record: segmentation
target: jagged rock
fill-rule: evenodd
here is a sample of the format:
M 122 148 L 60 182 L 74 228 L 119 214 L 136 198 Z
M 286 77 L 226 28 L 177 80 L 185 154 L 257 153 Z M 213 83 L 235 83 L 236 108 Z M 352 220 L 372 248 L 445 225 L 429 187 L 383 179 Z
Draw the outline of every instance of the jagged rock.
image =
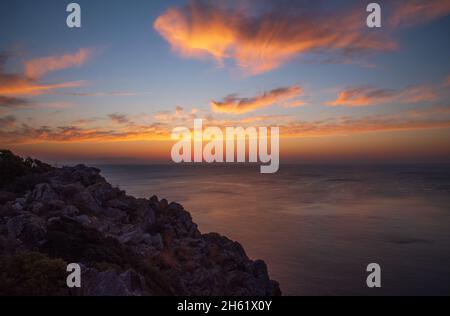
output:
M 100 170 L 80 165 L 74 167 L 52 168 L 44 164 L 34 168 L 32 162 L 12 157 L 10 152 L 8 158 L 20 167 L 20 171 L 8 173 L 9 181 L 0 185 L 0 257 L 20 251 L 38 251 L 44 255 L 38 262 L 53 262 L 53 258 L 67 262 L 79 262 L 83 267 L 82 290 L 74 293 L 78 295 L 226 295 L 239 295 L 252 296 L 281 294 L 278 283 L 270 279 L 264 261 L 251 261 L 240 244 L 214 233 L 202 235 L 190 215 L 181 205 L 153 196 L 149 199 L 140 199 L 129 196 L 123 191 L 110 185 L 100 174 Z M 28 172 L 39 173 L 38 182 L 24 183 L 23 178 Z M 9 271 L 2 271 L 6 277 Z
M 75 183 L 59 184 L 54 184 L 55 190 L 55 191 L 59 192 L 62 197 L 66 199 L 70 199 L 74 197 L 73 196 L 79 192 L 84 190 L 84 186 L 79 182 L 73 182 Z
M 33 201 L 37 201 L 46 203 L 52 200 L 56 200 L 59 198 L 58 196 L 51 187 L 50 184 L 46 183 L 43 183 L 36 185 L 29 198 Z
M 103 210 L 103 215 L 108 218 L 113 219 L 121 223 L 126 221 L 127 217 L 127 213 L 119 209 L 111 207 L 105 207 Z
M 5 204 L 7 202 L 12 201 L 16 199 L 16 194 L 12 193 L 13 192 L 4 191 L 0 191 L 0 205 Z
M 76 206 L 72 205 L 67 205 L 61 210 L 61 214 L 68 217 L 72 217 L 77 216 L 80 212 L 78 208 Z
M 143 235 L 142 231 L 139 230 L 135 230 L 125 234 L 119 237 L 119 241 L 122 243 L 127 244 L 138 244 L 143 241 Z
M 164 246 L 161 234 L 157 234 L 153 236 L 151 236 L 151 243 L 156 249 L 161 250 L 165 247 Z
M 109 183 L 105 182 L 100 182 L 102 183 L 96 183 L 88 187 L 89 191 L 96 200 L 101 202 L 102 203 L 103 203 L 110 200 L 124 196 L 124 192 L 117 188 L 113 188 Z
M 24 221 L 23 216 L 18 216 L 11 219 L 7 222 L 8 236 L 11 238 L 16 238 L 22 233 L 24 225 Z
M 164 210 L 168 207 L 168 201 L 166 199 L 162 199 L 160 202 L 160 207 L 163 211 Z
M 50 210 L 61 210 L 65 208 L 66 207 L 66 203 L 64 201 L 57 199 L 59 200 L 52 200 L 47 203 L 48 206 Z
M 42 214 L 45 210 L 46 208 L 44 204 L 38 201 L 31 205 L 30 211 L 35 214 Z
M 140 296 L 148 294 L 145 289 L 146 287 L 144 278 L 133 270 L 128 270 L 121 274 L 119 274 L 115 271 L 111 270 L 99 272 L 94 269 L 89 269 L 84 271 L 83 270 L 84 283 L 83 290 L 85 295 L 92 296 Z
M 46 232 L 46 226 L 45 222 L 42 218 L 35 216 L 31 214 L 23 214 L 12 218 L 7 222 L 8 236 L 11 238 L 17 238 L 21 240 L 26 243 L 32 244 L 36 244 L 44 239 Z
M 72 202 L 81 212 L 89 214 L 98 214 L 102 212 L 102 210 L 100 206 L 90 193 L 86 190 L 76 193 L 73 197 Z
M 87 226 L 91 225 L 92 221 L 90 219 L 87 215 L 79 215 L 81 216 L 76 216 L 75 219 L 76 221 L 85 226 Z

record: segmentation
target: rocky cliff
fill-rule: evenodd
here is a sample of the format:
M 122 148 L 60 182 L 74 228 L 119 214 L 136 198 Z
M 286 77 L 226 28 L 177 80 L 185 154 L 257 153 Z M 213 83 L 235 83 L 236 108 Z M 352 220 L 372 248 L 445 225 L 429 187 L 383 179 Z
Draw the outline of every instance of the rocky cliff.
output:
M 281 295 L 278 283 L 269 279 L 266 265 L 262 260 L 253 261 L 249 259 L 241 245 L 215 233 L 201 234 L 187 211 L 179 204 L 160 200 L 155 196 L 145 199 L 139 199 L 128 195 L 123 191 L 110 185 L 100 174 L 100 170 L 80 165 L 73 167 L 54 168 L 37 160 L 20 158 L 3 149 L 0 153 L 0 295 L 217 295 L 250 296 Z M 68 263 L 79 263 L 82 268 L 82 289 L 68 289 L 66 285 L 66 267 Z

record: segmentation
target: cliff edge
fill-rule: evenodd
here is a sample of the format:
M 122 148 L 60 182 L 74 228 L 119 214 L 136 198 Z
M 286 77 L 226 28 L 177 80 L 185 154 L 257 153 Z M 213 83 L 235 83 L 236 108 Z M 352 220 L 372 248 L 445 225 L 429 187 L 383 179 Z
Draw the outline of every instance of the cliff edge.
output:
M 56 168 L 37 160 L 20 158 L 7 150 L 0 150 L 0 295 L 87 295 L 91 296 L 118 295 L 132 295 L 263 296 L 282 295 L 278 283 L 270 279 L 264 262 L 260 260 L 253 261 L 249 259 L 241 245 L 215 233 L 201 234 L 189 214 L 182 205 L 161 200 L 154 196 L 147 199 L 135 198 L 108 183 L 100 174 L 100 169 L 82 166 Z M 78 263 L 82 268 L 80 289 L 69 289 L 66 284 L 66 267 L 68 263 Z

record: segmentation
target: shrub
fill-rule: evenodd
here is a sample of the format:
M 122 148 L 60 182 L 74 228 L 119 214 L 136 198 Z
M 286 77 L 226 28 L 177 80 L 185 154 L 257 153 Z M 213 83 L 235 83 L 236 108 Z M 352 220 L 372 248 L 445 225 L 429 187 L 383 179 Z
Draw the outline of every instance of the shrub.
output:
M 67 295 L 66 276 L 66 263 L 60 259 L 52 259 L 43 254 L 34 252 L 26 252 L 15 255 L 0 258 L 0 296 L 32 296 Z
M 0 188 L 6 186 L 11 187 L 15 192 L 15 189 L 22 190 L 23 183 L 27 183 L 31 180 L 37 181 L 36 176 L 37 175 L 47 172 L 53 169 L 50 165 L 44 163 L 38 160 L 29 158 L 24 159 L 18 156 L 14 155 L 11 151 L 2 149 L 4 150 L 0 150 Z M 22 177 L 29 177 L 21 182 L 16 184 Z

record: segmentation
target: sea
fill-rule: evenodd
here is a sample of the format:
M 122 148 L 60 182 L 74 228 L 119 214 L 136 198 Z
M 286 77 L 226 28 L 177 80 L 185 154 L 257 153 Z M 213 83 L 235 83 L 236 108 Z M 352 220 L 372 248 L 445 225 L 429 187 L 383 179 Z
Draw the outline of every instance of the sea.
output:
M 241 243 L 250 259 L 263 259 L 268 265 L 270 277 L 279 282 L 284 295 L 450 295 L 450 165 L 380 165 L 374 166 L 336 165 L 282 165 L 276 174 L 261 174 L 257 165 L 239 164 L 215 165 L 101 165 L 102 175 L 110 182 L 134 196 L 148 198 L 153 195 L 182 204 L 191 214 L 202 233 L 216 232 Z M 379 265 L 381 287 L 371 288 L 367 286 L 368 266 L 371 262 Z

